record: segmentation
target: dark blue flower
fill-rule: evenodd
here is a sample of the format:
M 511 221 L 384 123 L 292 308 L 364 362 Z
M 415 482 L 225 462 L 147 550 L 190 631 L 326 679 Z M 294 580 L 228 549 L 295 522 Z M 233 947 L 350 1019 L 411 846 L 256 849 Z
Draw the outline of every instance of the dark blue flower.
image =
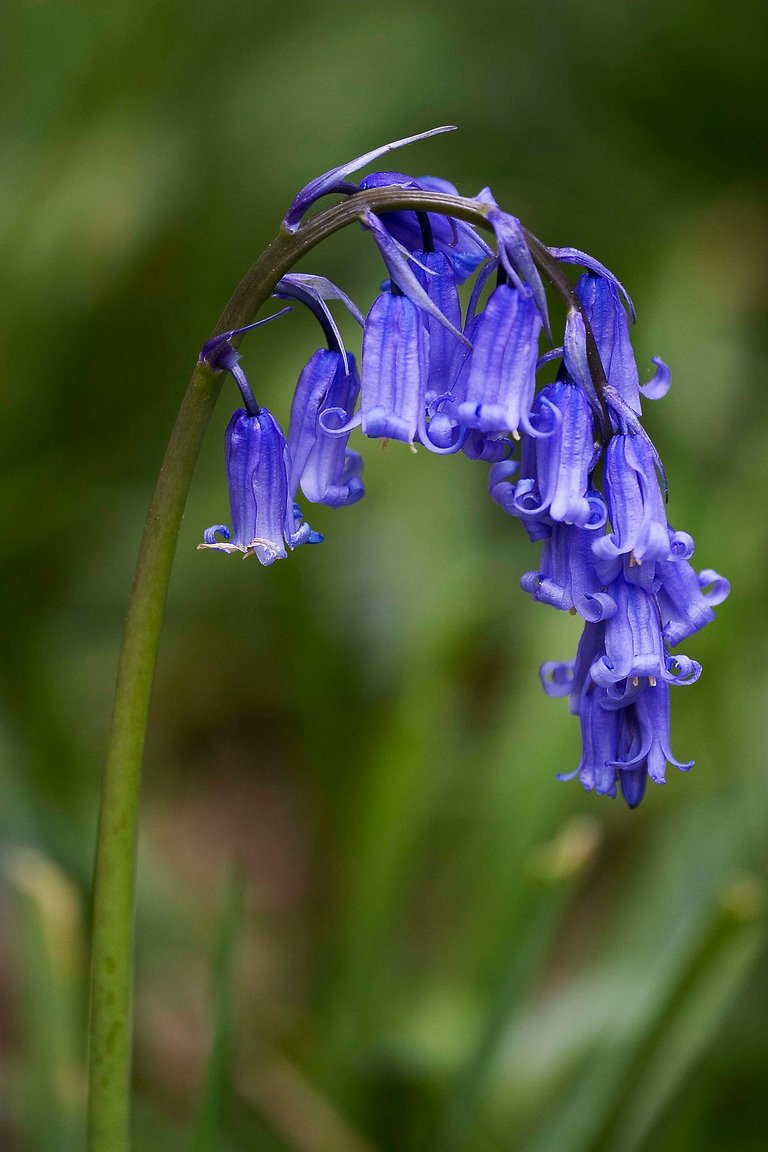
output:
M 641 413 L 640 393 L 651 399 L 661 398 L 669 389 L 671 375 L 666 365 L 657 357 L 653 358 L 657 370 L 652 379 L 644 385 L 640 385 L 638 371 L 629 333 L 629 318 L 621 301 L 617 282 L 602 275 L 584 273 L 578 281 L 576 291 L 591 327 L 608 382 L 620 395 L 629 407 L 637 414 Z
M 606 451 L 605 468 L 605 489 L 612 532 L 595 541 L 593 548 L 597 558 L 608 561 L 627 556 L 631 565 L 640 565 L 647 561 L 667 561 L 670 557 L 670 543 L 664 501 L 656 472 L 656 459 L 652 448 L 644 436 L 630 434 L 618 434 L 612 438 Z
M 671 752 L 669 730 L 669 685 L 662 680 L 651 686 L 647 686 L 628 706 L 616 707 L 605 690 L 588 683 L 581 692 L 578 709 L 581 723 L 583 748 L 581 761 L 574 771 L 557 775 L 560 780 L 568 780 L 578 777 L 585 789 L 613 797 L 616 793 L 617 780 L 629 808 L 636 807 L 644 795 L 647 777 L 657 783 L 664 783 L 667 762 L 686 772 L 694 761 L 678 762 Z
M 309 500 L 335 506 L 353 503 L 364 495 L 362 480 L 362 460 L 358 454 L 347 449 L 349 433 L 337 430 L 352 419 L 359 394 L 359 380 L 354 356 L 347 352 L 340 332 L 327 304 L 328 299 L 341 300 L 358 323 L 364 325 L 363 316 L 345 293 L 324 277 L 294 273 L 281 278 L 275 292 L 275 296 L 297 300 L 307 306 L 321 325 L 328 347 L 315 353 L 302 371 L 293 399 L 288 438 L 290 460 L 289 495 L 293 499 L 300 485 L 304 494 Z
M 333 350 L 321 349 L 314 353 L 301 373 L 292 404 L 288 438 L 290 465 L 288 490 L 292 500 L 300 485 L 306 499 L 336 507 L 353 503 L 363 497 L 362 460 L 359 454 L 348 449 L 349 432 L 339 435 L 326 429 L 325 424 L 332 417 L 337 425 L 348 424 L 356 405 L 360 389 L 355 360 L 351 354 Z
M 623 681 L 629 681 L 629 689 L 641 687 L 640 681 L 647 678 L 652 687 L 658 679 L 679 684 L 694 684 L 701 672 L 701 664 L 681 655 L 674 657 L 668 656 L 664 646 L 659 609 L 655 596 L 639 585 L 627 582 L 622 573 L 608 589 L 616 609 L 607 621 L 605 631 L 605 652 L 592 665 L 591 674 L 594 681 L 609 690 Z M 617 698 L 626 698 L 626 689 L 617 693 Z
M 693 761 L 678 762 L 671 752 L 669 706 L 669 685 L 661 679 L 655 685 L 645 688 L 630 707 L 618 709 L 617 714 L 623 722 L 631 739 L 625 741 L 616 758 L 610 763 L 623 774 L 634 769 L 648 775 L 655 783 L 664 783 L 667 761 L 685 772 L 693 766 Z
M 530 421 L 530 413 L 534 398 L 536 365 L 538 358 L 538 340 L 542 322 L 531 292 L 526 288 L 519 289 L 509 284 L 500 284 L 492 292 L 484 310 L 473 322 L 471 333 L 472 351 L 465 359 L 453 389 L 458 425 L 484 432 L 517 435 L 520 427 L 535 433 Z
M 521 587 L 536 600 L 564 611 L 576 612 L 586 620 L 594 622 L 606 619 L 614 614 L 616 606 L 612 596 L 603 589 L 596 573 L 591 550 L 592 536 L 590 530 L 563 523 L 552 523 L 548 535 L 543 538 L 539 571 L 526 573 L 521 579 Z
M 406 296 L 385 290 L 375 301 L 366 320 L 363 339 L 362 368 L 362 395 L 359 419 L 366 436 L 401 440 L 410 444 L 415 441 L 425 407 L 428 376 L 428 337 L 419 308 Z
M 602 707 L 602 693 L 591 685 L 582 691 L 579 707 L 582 741 L 582 756 L 577 768 L 569 773 L 558 773 L 558 779 L 564 782 L 577 776 L 584 789 L 615 798 L 616 792 L 615 783 L 617 774 L 615 762 L 621 750 L 623 718 L 619 712 Z
M 450 260 L 443 252 L 417 250 L 414 254 L 417 261 L 416 277 L 435 306 L 454 331 L 432 314 L 425 314 L 423 319 L 428 335 L 428 376 L 426 394 L 426 404 L 433 403 L 448 392 L 451 382 L 451 374 L 457 348 L 465 347 L 456 337 L 455 332 L 461 330 L 462 318 L 456 278 Z
M 253 415 L 240 408 L 233 414 L 226 431 L 226 465 L 232 520 L 232 531 L 225 525 L 215 525 L 204 532 L 204 541 L 198 548 L 242 553 L 246 557 L 255 555 L 262 565 L 267 565 L 287 556 L 286 548 L 293 549 L 304 543 L 318 543 L 322 538 L 303 522 L 298 508 L 289 497 L 288 482 L 289 458 L 283 433 L 273 416 L 265 408 L 259 408 Z
M 409 211 L 382 211 L 376 215 L 392 238 L 407 251 L 412 252 L 425 249 L 438 251 L 447 258 L 457 282 L 462 283 L 485 260 L 492 256 L 492 252 L 471 225 L 441 214 Z M 360 190 L 394 186 L 423 191 L 435 191 L 454 196 L 458 195 L 457 187 L 447 181 L 431 176 L 415 178 L 400 172 L 383 171 L 371 174 L 360 181 Z
M 663 626 L 663 635 L 667 645 L 676 646 L 715 618 L 714 608 L 726 599 L 730 590 L 729 582 L 711 569 L 702 570 L 698 575 L 686 558 L 679 558 L 659 565 L 660 587 L 658 593 L 658 600 Z
M 539 519 L 546 514 L 554 521 L 575 524 L 580 527 L 601 528 L 607 520 L 605 505 L 598 493 L 590 488 L 590 477 L 599 455 L 599 446 L 596 442 L 592 410 L 583 389 L 565 379 L 546 386 L 538 394 L 534 407 L 536 427 L 548 433 L 524 441 L 523 464 L 513 503 L 515 513 L 523 518 Z

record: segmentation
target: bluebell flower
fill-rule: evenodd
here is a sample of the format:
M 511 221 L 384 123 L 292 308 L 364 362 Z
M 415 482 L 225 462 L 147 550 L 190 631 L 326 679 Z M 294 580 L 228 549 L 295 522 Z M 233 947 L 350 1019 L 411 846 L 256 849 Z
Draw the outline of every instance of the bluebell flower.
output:
M 270 563 L 301 543 L 317 540 L 292 499 L 300 488 L 308 499 L 339 507 L 362 497 L 362 461 L 348 446 L 349 433 L 359 425 L 366 436 L 400 441 L 490 462 L 489 494 L 540 547 L 539 564 L 519 581 L 532 599 L 582 617 L 584 626 L 574 659 L 543 664 L 541 678 L 548 695 L 566 697 L 581 726 L 583 748 L 578 767 L 560 779 L 578 778 L 586 789 L 639 804 L 649 779 L 662 784 L 668 763 L 689 769 L 672 755 L 669 728 L 669 688 L 697 681 L 701 665 L 670 650 L 711 620 L 729 585 L 712 570 L 694 570 L 692 537 L 672 529 L 666 515 L 667 484 L 662 463 L 640 420 L 642 398 L 659 399 L 670 386 L 669 368 L 656 357 L 654 378 L 642 384 L 629 334 L 635 308 L 619 280 L 597 260 L 573 248 L 546 248 L 484 190 L 477 199 L 497 241 L 495 254 L 469 224 L 436 212 L 394 210 L 371 212 L 365 191 L 385 187 L 458 195 L 444 180 L 382 169 L 352 183 L 350 175 L 394 148 L 449 129 L 443 128 L 385 146 L 327 172 L 303 189 L 285 216 L 284 229 L 292 233 L 321 196 L 358 194 L 358 218 L 377 245 L 389 277 L 364 322 L 361 381 L 326 302 L 339 297 L 360 323 L 363 319 L 346 296 L 322 278 L 291 274 L 279 283 L 276 295 L 308 304 L 322 325 L 328 347 L 314 353 L 301 373 L 292 404 L 288 444 L 274 418 L 256 403 L 235 349 L 242 329 L 220 335 L 206 345 L 200 357 L 211 369 L 231 371 L 245 401 L 227 429 L 227 469 L 233 525 L 209 528 L 200 547 L 240 552 Z M 562 344 L 539 356 L 541 329 L 552 340 L 541 266 L 567 303 Z M 553 268 L 551 259 L 585 268 L 573 290 Z M 553 357 L 563 360 L 555 380 L 536 391 L 537 371 Z M 477 273 L 463 322 L 458 288 L 473 271 Z
M 660 399 L 669 390 L 671 375 L 668 368 L 660 358 L 653 357 L 656 372 L 650 381 L 641 386 L 636 362 L 629 335 L 629 318 L 621 301 L 618 283 L 613 279 L 587 272 L 581 276 L 576 286 L 576 293 L 582 303 L 593 333 L 608 382 L 617 391 L 632 410 L 639 415 L 641 411 L 640 393 L 651 399 Z
M 693 761 L 681 762 L 676 759 L 671 751 L 669 697 L 669 684 L 660 679 L 655 685 L 645 688 L 629 707 L 618 709 L 617 713 L 625 726 L 625 731 L 630 738 L 626 740 L 612 764 L 623 774 L 634 769 L 648 776 L 656 783 L 665 783 L 666 764 L 670 763 L 684 772 L 693 767 Z
M 427 248 L 440 252 L 449 261 L 453 275 L 460 284 L 484 261 L 493 255 L 491 250 L 470 224 L 441 214 L 407 211 L 386 211 L 377 213 L 377 217 L 394 240 L 410 253 Z M 360 181 L 360 190 L 394 186 L 423 191 L 435 191 L 457 196 L 459 191 L 448 181 L 428 176 L 415 178 L 400 172 L 384 171 L 370 174 Z
M 375 214 L 368 212 L 360 219 L 373 234 L 390 275 L 390 283 L 374 303 L 366 319 L 363 338 L 362 375 L 362 399 L 359 415 L 340 428 L 339 433 L 360 423 L 364 434 L 373 437 L 399 439 L 412 444 L 418 439 L 434 452 L 453 452 L 460 446 L 431 435 L 432 418 L 438 414 L 440 390 L 446 385 L 452 359 L 445 334 L 437 335 L 441 326 L 451 338 L 468 346 L 468 340 L 460 328 L 461 317 L 454 275 L 441 253 L 432 252 L 406 253 Z M 410 267 L 412 260 L 420 270 L 421 277 Z
M 315 352 L 301 373 L 292 404 L 288 438 L 290 462 L 289 495 L 292 500 L 300 486 L 307 499 L 335 507 L 356 502 L 363 496 L 362 460 L 359 454 L 348 449 L 349 432 L 339 432 L 338 428 L 352 419 L 360 389 L 355 357 L 346 350 L 340 331 L 326 303 L 330 299 L 339 299 L 362 327 L 364 320 L 358 309 L 344 292 L 325 278 L 306 274 L 289 274 L 281 279 L 275 291 L 277 297 L 299 300 L 310 310 L 321 325 L 329 347 Z
M 539 334 L 543 324 L 531 291 L 525 287 L 519 289 L 510 284 L 499 284 L 492 292 L 484 310 L 473 322 L 471 340 L 473 346 L 460 371 L 453 390 L 458 424 L 478 431 L 514 435 L 522 428 L 535 435 L 536 431 L 529 420 L 534 397 Z
M 596 572 L 591 549 L 592 531 L 569 524 L 553 522 L 543 540 L 538 571 L 525 573 L 520 582 L 522 589 L 530 594 L 534 600 L 544 603 L 563 611 L 576 612 L 586 620 L 596 622 L 611 617 L 617 609 L 613 597 L 603 589 Z
M 639 585 L 627 582 L 622 573 L 608 589 L 616 609 L 607 620 L 605 631 L 605 652 L 594 663 L 591 669 L 592 679 L 601 686 L 609 689 L 627 680 L 630 688 L 642 688 L 640 681 L 646 678 L 652 687 L 658 679 L 677 684 L 693 684 L 701 673 L 701 664 L 681 655 L 672 658 L 666 653 L 658 604 L 654 595 Z M 617 698 L 626 698 L 626 690 L 619 693 Z
M 580 718 L 582 742 L 582 756 L 576 769 L 568 773 L 558 773 L 558 780 L 567 781 L 577 777 L 586 790 L 612 797 L 616 795 L 616 760 L 622 750 L 622 715 L 617 711 L 602 707 L 602 694 L 600 690 L 585 689 L 581 695 L 578 713 Z
M 669 729 L 669 685 L 662 680 L 644 689 L 628 706 L 616 707 L 604 689 L 589 684 L 582 690 L 578 710 L 581 723 L 583 752 L 579 765 L 572 772 L 558 774 L 559 779 L 565 781 L 577 777 L 586 790 L 615 797 L 617 781 L 629 808 L 635 808 L 643 798 L 648 777 L 656 783 L 664 783 L 667 762 L 686 772 L 693 766 L 693 761 L 683 762 L 676 760 L 671 751 Z
M 639 381 L 638 372 L 629 334 L 629 319 L 620 298 L 617 287 L 609 279 L 589 273 L 583 273 L 576 286 L 576 292 L 583 306 L 591 327 L 608 382 L 614 386 L 626 402 L 636 413 L 640 413 Z
M 664 501 L 656 471 L 656 457 L 645 436 L 619 433 L 612 438 L 606 451 L 605 466 L 605 488 L 609 517 L 612 529 L 611 533 L 595 541 L 593 548 L 596 557 L 606 560 L 627 556 L 631 565 L 639 565 L 647 561 L 667 561 L 670 557 L 670 543 Z
M 454 336 L 462 327 L 461 308 L 456 279 L 451 262 L 445 254 L 439 251 L 425 251 L 417 249 L 414 254 L 418 263 L 415 273 L 425 291 L 451 328 L 432 314 L 425 314 L 423 320 L 428 336 L 428 375 L 426 393 L 426 405 L 434 403 L 450 390 L 451 375 L 457 349 L 465 346 Z
M 375 301 L 366 320 L 363 339 L 362 368 L 362 395 L 359 419 L 364 435 L 399 440 L 411 444 L 415 441 L 424 409 L 428 377 L 428 336 L 418 308 L 407 296 L 386 290 Z
M 317 543 L 323 538 L 302 521 L 300 511 L 290 498 L 288 486 L 289 459 L 285 439 L 278 423 L 266 409 L 260 408 L 252 414 L 240 408 L 233 414 L 226 431 L 226 466 L 232 521 L 232 530 L 225 525 L 215 525 L 205 531 L 203 541 L 197 548 L 241 553 L 246 557 L 255 556 L 263 566 L 287 556 L 286 548 L 293 549 L 304 543 Z
M 726 599 L 730 590 L 729 582 L 711 569 L 706 569 L 697 574 L 687 558 L 677 558 L 659 565 L 660 587 L 658 593 L 658 602 L 662 620 L 664 641 L 672 648 L 715 619 L 714 608 Z
M 226 469 L 232 518 L 232 531 L 225 525 L 215 525 L 205 531 L 200 549 L 213 549 L 226 552 L 240 551 L 245 557 L 255 555 L 264 566 L 286 556 L 286 546 L 292 549 L 304 543 L 317 543 L 323 539 L 303 521 L 300 509 L 294 504 L 288 488 L 290 460 L 283 432 L 271 413 L 257 404 L 249 383 L 239 363 L 240 355 L 232 341 L 245 333 L 289 312 L 289 307 L 262 321 L 217 335 L 204 344 L 198 360 L 214 371 L 229 371 L 235 379 L 245 404 L 245 409 L 238 409 L 231 418 L 225 434 Z
M 539 519 L 546 513 L 554 522 L 563 522 L 596 529 L 605 524 L 607 516 L 603 498 L 590 487 L 590 477 L 599 455 L 599 446 L 596 442 L 592 411 L 582 388 L 566 379 L 543 387 L 537 396 L 534 408 L 538 426 L 549 433 L 525 441 L 521 477 L 516 487 L 513 505 L 515 513 L 523 518 Z
M 292 500 L 300 486 L 309 501 L 336 507 L 357 502 L 364 494 L 362 479 L 362 459 L 358 453 L 348 449 L 349 433 L 339 435 L 327 430 L 326 423 L 331 417 L 337 425 L 348 423 L 355 409 L 360 389 L 355 359 L 349 352 L 345 356 L 338 350 L 321 349 L 314 353 L 302 372 L 294 395 L 287 442 L 290 456 L 289 491 Z

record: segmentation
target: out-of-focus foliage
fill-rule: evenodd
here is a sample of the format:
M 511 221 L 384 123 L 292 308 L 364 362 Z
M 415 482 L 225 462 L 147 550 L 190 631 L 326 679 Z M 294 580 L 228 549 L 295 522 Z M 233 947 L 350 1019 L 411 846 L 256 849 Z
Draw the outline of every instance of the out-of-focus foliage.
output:
M 352 509 L 312 513 L 327 541 L 267 570 L 194 551 L 203 528 L 226 517 L 221 437 L 235 398 L 229 387 L 211 430 L 184 523 L 166 622 L 147 754 L 137 928 L 136 1148 L 380 1152 L 609 1152 L 764 1152 L 768 998 L 761 949 L 768 813 L 766 774 L 768 485 L 766 355 L 764 80 L 767 34 L 764 4 L 578 2 L 326 4 L 122 0 L 102 5 L 14 0 L 4 10 L 0 187 L 2 382 L 2 685 L 0 1002 L 3 1148 L 63 1152 L 79 1147 L 89 883 L 100 771 L 121 625 L 143 515 L 184 381 L 228 294 L 271 235 L 296 190 L 313 175 L 384 141 L 448 121 L 462 128 L 401 155 L 404 167 L 443 174 L 469 193 L 485 184 L 547 242 L 585 247 L 614 268 L 635 295 L 639 362 L 658 352 L 673 367 L 673 392 L 647 418 L 670 474 L 670 519 L 696 536 L 698 561 L 732 577 L 733 598 L 688 650 L 706 669 L 696 688 L 674 694 L 674 749 L 697 767 L 651 792 L 637 813 L 553 780 L 577 761 L 579 735 L 565 705 L 542 696 L 537 666 L 574 650 L 577 624 L 526 599 L 516 585 L 534 555 L 520 528 L 487 500 L 484 466 L 366 444 L 367 498 Z M 248 340 L 244 359 L 258 396 L 285 419 L 291 390 L 316 338 L 310 319 L 296 314 Z M 368 238 L 353 233 L 330 241 L 306 267 L 333 277 L 367 308 L 382 274 Z M 224 880 L 234 861 L 245 876 L 244 912 L 233 957 L 234 908 Z

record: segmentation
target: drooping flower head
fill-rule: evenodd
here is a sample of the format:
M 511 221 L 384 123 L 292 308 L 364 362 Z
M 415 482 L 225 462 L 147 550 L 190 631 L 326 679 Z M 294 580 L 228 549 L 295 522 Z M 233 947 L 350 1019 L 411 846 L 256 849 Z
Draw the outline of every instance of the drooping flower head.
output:
M 500 206 L 487 187 L 470 203 L 445 180 L 380 169 L 353 183 L 352 174 L 395 148 L 451 129 L 446 127 L 386 145 L 325 173 L 301 190 L 282 225 L 289 234 L 300 228 L 306 212 L 325 194 L 357 197 L 353 213 L 377 246 L 388 277 L 364 319 L 346 295 L 322 278 L 290 273 L 277 286 L 276 295 L 308 305 L 320 323 L 328 345 L 315 351 L 301 372 L 291 408 L 288 443 L 274 418 L 257 404 L 238 361 L 237 343 L 245 328 L 225 333 L 206 344 L 201 358 L 212 368 L 231 372 L 245 401 L 227 429 L 227 469 L 233 525 L 208 529 L 202 547 L 241 552 L 269 563 L 300 543 L 317 540 L 292 501 L 299 487 L 308 499 L 336 507 L 357 501 L 363 494 L 361 457 L 349 448 L 349 436 L 358 426 L 367 438 L 392 439 L 490 463 L 489 493 L 494 501 L 521 524 L 540 556 L 519 582 L 533 600 L 582 617 L 585 626 L 573 661 L 550 661 L 542 667 L 542 682 L 549 696 L 566 696 L 581 725 L 582 754 L 577 768 L 560 779 L 578 777 L 585 789 L 638 805 L 649 781 L 663 784 L 667 763 L 689 769 L 672 756 L 669 723 L 670 688 L 695 683 L 702 670 L 697 660 L 670 650 L 713 619 L 714 609 L 729 593 L 728 583 L 710 568 L 697 573 L 691 564 L 693 539 L 667 523 L 667 475 L 641 420 L 641 398 L 660 399 L 670 386 L 669 368 L 655 356 L 656 375 L 642 384 L 630 338 L 636 311 L 621 282 L 602 263 L 573 247 L 548 248 Z M 361 376 L 327 304 L 340 299 L 363 328 Z M 542 273 L 567 308 L 562 339 L 553 340 Z M 554 358 L 561 362 L 554 381 L 539 386 L 539 371 Z M 471 215 L 494 235 L 494 250 L 464 218 Z M 475 273 L 468 305 L 463 316 L 459 287 Z M 584 269 L 575 285 L 558 265 Z M 540 348 L 542 331 L 551 348 Z

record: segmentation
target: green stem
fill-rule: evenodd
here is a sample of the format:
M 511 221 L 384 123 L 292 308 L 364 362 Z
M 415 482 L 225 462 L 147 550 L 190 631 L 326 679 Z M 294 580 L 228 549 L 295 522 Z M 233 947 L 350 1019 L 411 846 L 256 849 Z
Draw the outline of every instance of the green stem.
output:
M 181 518 L 201 445 L 223 381 L 201 364 L 193 373 L 175 423 L 146 520 L 129 605 L 117 679 L 107 757 L 103 779 L 94 877 L 89 1048 L 88 1152 L 129 1152 L 132 956 L 139 799 L 142 757 L 162 620 Z M 439 212 L 488 228 L 485 205 L 461 197 L 397 188 L 379 188 L 361 192 L 313 217 L 292 234 L 282 231 L 247 273 L 222 314 L 214 334 L 247 325 L 270 296 L 277 283 L 310 249 L 341 228 L 359 221 L 362 212 L 404 209 Z M 579 307 L 570 285 L 545 247 L 530 237 L 534 257 L 569 307 Z
M 89 1151 L 94 1152 L 122 1152 L 129 1147 L 130 1004 L 138 809 L 142 755 L 161 624 L 180 521 L 203 436 L 220 388 L 220 381 L 198 366 L 186 391 L 170 440 L 145 525 L 130 601 L 118 674 L 108 752 L 103 781 L 94 878 L 89 1081 Z

